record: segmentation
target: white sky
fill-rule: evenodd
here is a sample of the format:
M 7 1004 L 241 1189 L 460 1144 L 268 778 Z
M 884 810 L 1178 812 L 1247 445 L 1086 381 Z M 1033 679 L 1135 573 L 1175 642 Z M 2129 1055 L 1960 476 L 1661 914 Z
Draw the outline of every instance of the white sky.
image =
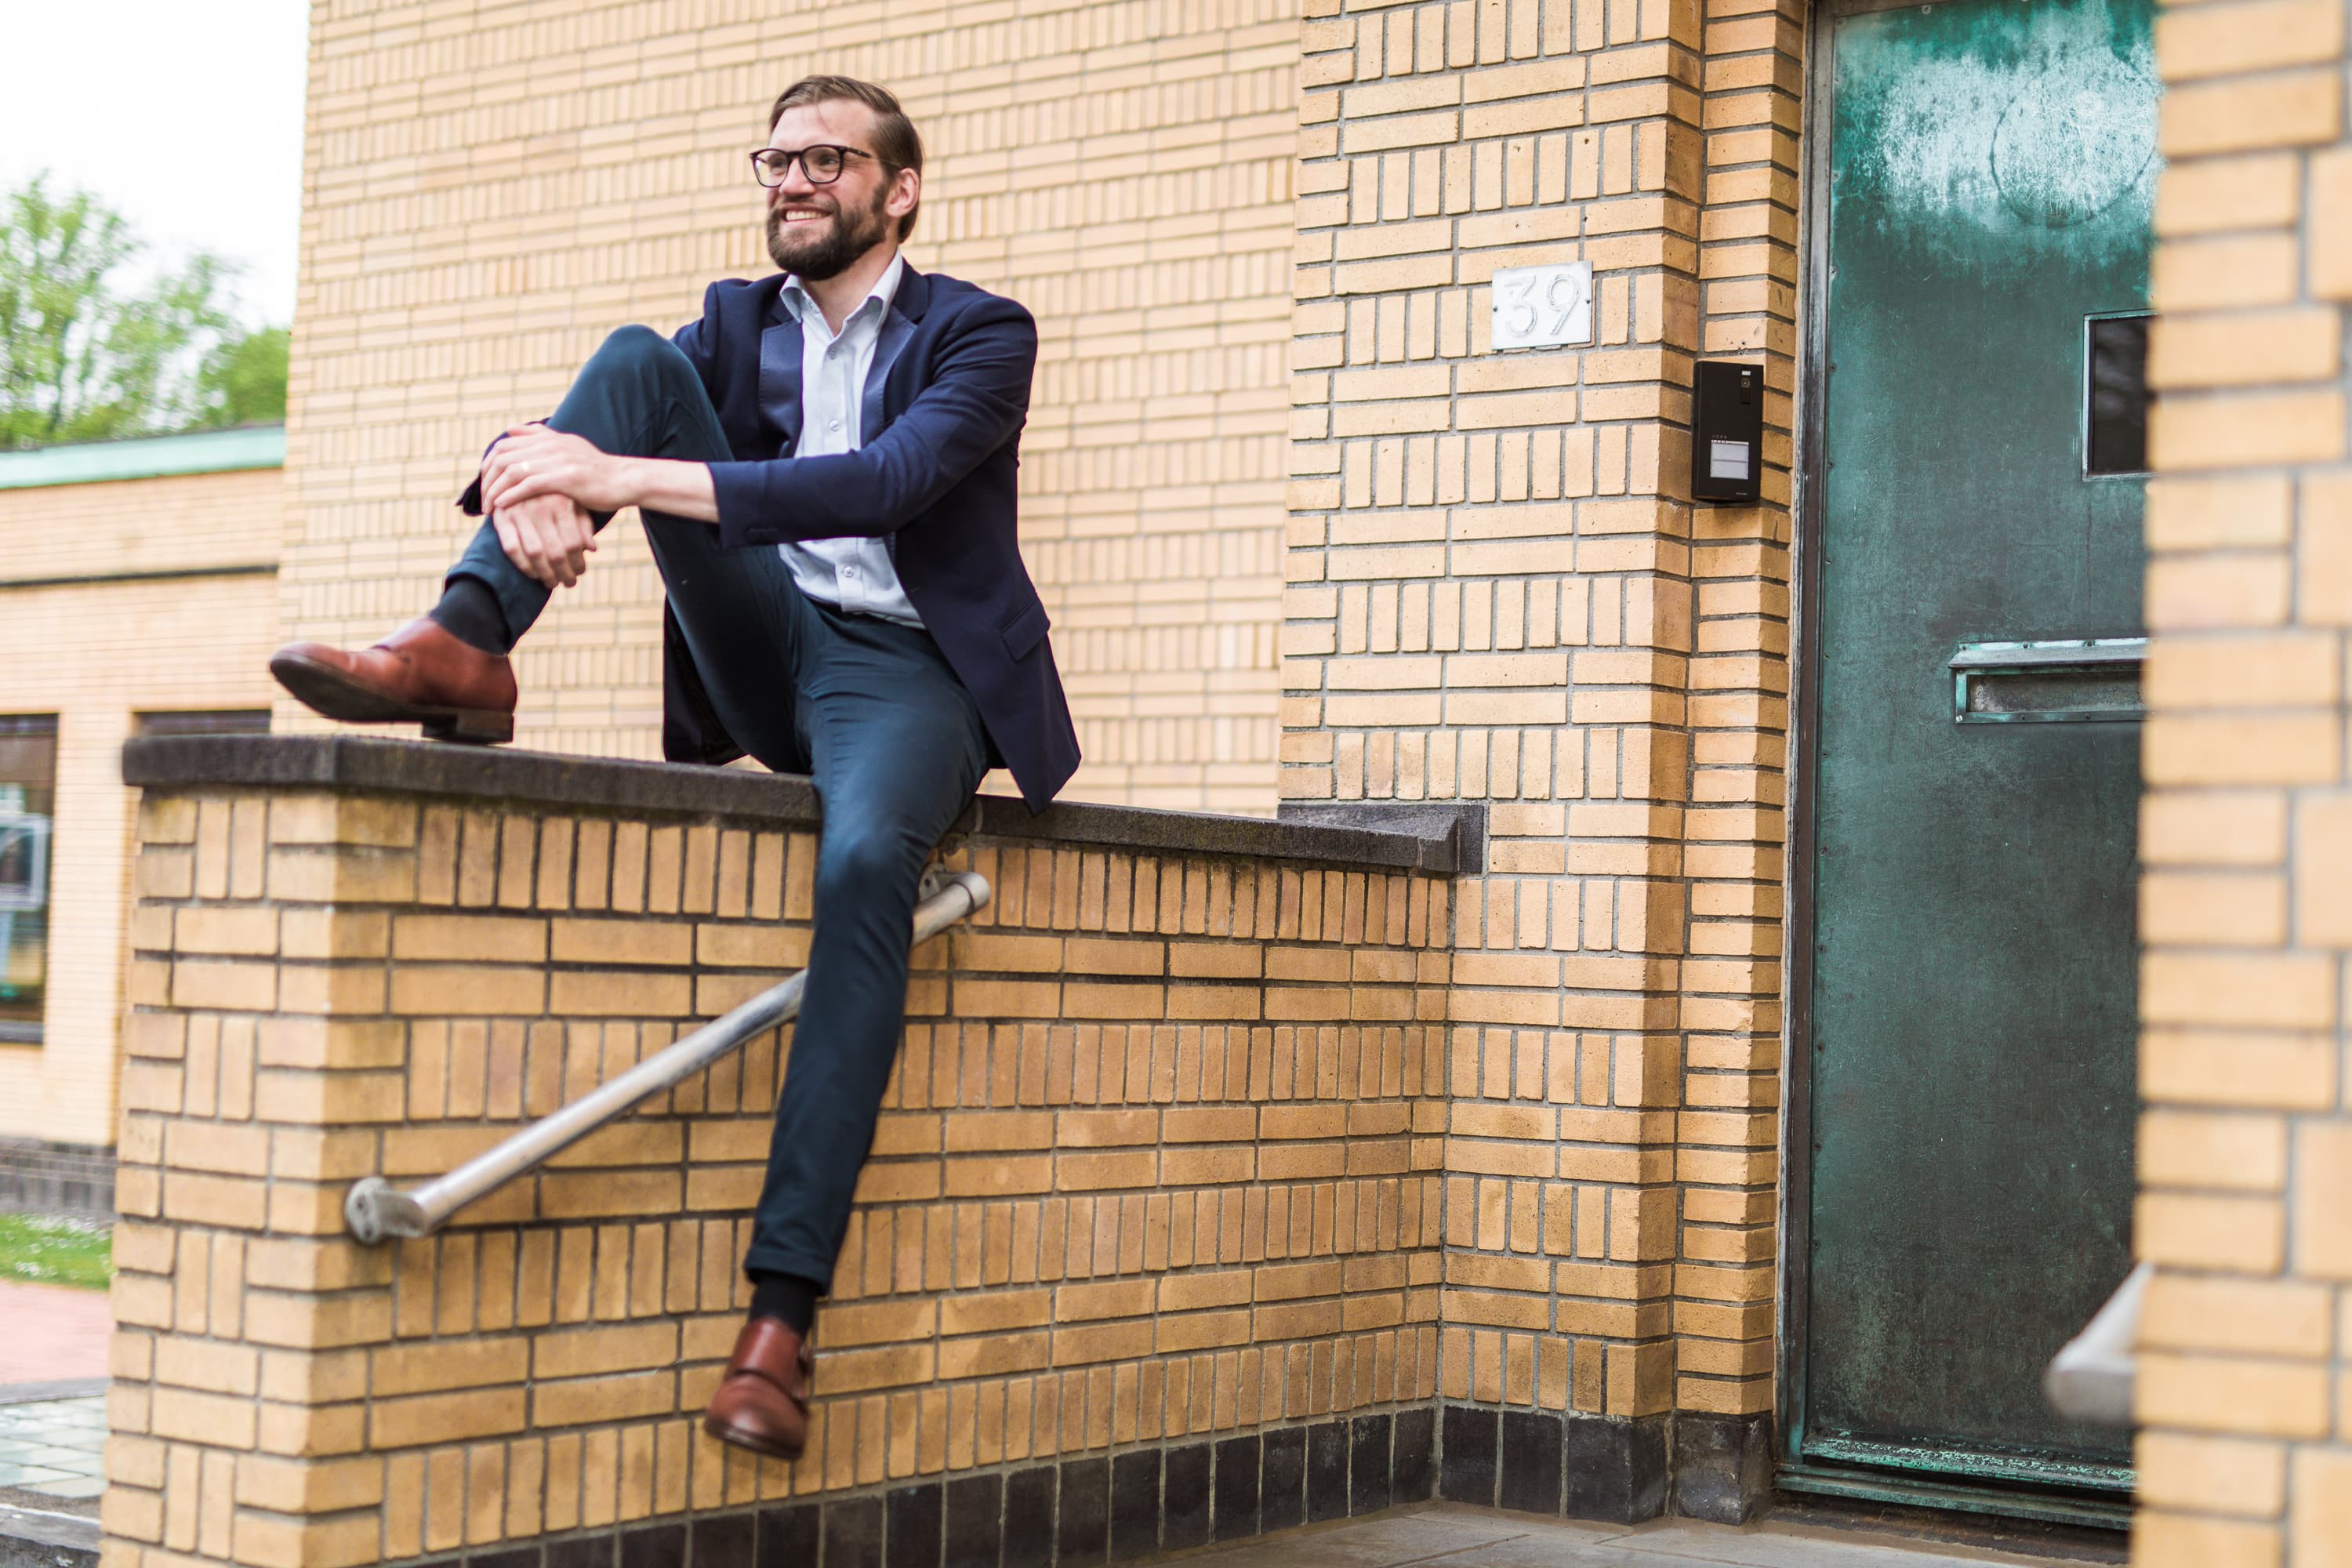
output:
M 308 37 L 308 0 L 0 0 L 8 64 L 0 95 L 0 188 L 12 190 L 46 167 L 52 196 L 85 187 L 124 214 L 166 261 L 203 248 L 246 265 L 236 289 L 249 323 L 288 324 L 294 309 Z

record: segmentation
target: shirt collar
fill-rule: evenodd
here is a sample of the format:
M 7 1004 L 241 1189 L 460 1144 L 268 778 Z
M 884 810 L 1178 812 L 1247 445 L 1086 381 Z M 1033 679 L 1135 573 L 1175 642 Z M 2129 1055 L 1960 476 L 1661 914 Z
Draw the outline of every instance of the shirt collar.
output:
M 844 322 L 844 329 L 878 301 L 878 313 L 887 313 L 907 268 L 902 250 L 895 255 L 866 297 Z M 814 307 L 799 274 L 786 274 L 779 297 L 797 321 L 805 321 L 805 312 Z

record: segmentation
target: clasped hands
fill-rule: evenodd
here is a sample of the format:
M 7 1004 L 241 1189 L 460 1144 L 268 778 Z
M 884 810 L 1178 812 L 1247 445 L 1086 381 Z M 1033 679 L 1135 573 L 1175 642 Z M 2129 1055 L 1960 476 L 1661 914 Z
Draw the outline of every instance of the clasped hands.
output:
M 611 512 L 637 502 L 627 479 L 627 459 L 604 453 L 583 437 L 557 431 L 542 424 L 526 424 L 507 429 L 488 456 L 481 468 L 481 503 L 509 559 L 530 578 L 551 588 L 575 584 L 585 573 L 587 553 L 597 549 L 593 512 Z

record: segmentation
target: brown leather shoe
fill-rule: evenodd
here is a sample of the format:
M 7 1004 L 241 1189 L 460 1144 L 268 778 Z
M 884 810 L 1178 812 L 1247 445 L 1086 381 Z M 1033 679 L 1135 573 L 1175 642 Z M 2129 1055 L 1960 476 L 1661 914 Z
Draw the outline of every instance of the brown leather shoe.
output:
M 511 741 L 518 690 L 509 659 L 471 647 L 430 619 L 419 617 L 366 650 L 352 654 L 315 641 L 289 645 L 273 655 L 268 665 L 277 680 L 305 704 L 328 718 L 358 723 L 419 722 L 429 738 L 479 743 Z
M 805 1447 L 812 1359 L 802 1334 L 777 1318 L 761 1316 L 744 1327 L 704 1420 L 704 1430 L 723 1442 L 785 1460 L 798 1460 Z

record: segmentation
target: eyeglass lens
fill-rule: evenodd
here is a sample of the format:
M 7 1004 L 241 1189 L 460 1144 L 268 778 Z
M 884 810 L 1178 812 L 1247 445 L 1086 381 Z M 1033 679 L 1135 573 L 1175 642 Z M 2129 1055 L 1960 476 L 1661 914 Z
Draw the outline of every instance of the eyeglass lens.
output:
M 759 179 L 763 185 L 773 187 L 782 184 L 795 160 L 799 161 L 808 182 L 818 184 L 832 183 L 840 176 L 845 163 L 843 150 L 821 145 L 794 151 L 764 150 L 752 155 Z

